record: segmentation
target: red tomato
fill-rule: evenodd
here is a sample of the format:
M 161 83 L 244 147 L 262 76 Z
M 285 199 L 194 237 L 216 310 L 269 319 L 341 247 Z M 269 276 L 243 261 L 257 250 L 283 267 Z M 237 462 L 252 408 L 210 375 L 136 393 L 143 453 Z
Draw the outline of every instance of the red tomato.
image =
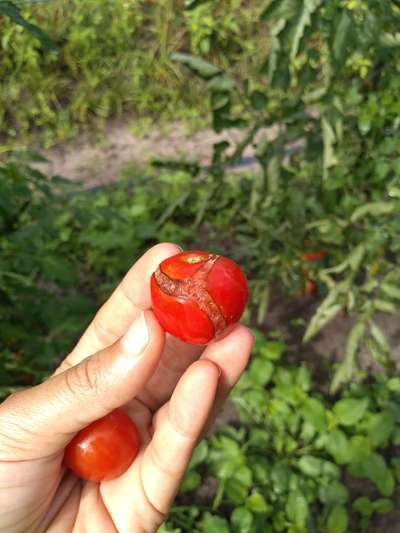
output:
M 322 250 L 319 251 L 307 252 L 302 255 L 302 260 L 305 261 L 315 261 L 323 259 L 326 255 L 326 252 Z
M 314 281 L 310 279 L 306 279 L 304 285 L 304 289 L 303 294 L 306 295 L 313 295 L 317 293 L 318 291 L 318 287 L 315 281 Z
M 122 474 L 130 465 L 136 456 L 140 445 L 137 427 L 124 410 L 118 409 L 96 421 L 77 433 L 65 449 L 64 462 L 74 473 L 83 479 L 98 482 L 115 478 Z
M 248 291 L 246 278 L 238 265 L 230 259 L 203 251 L 187 251 L 168 258 L 161 263 L 151 279 L 151 292 L 154 313 L 161 325 L 166 331 L 188 343 L 197 344 L 206 344 L 216 337 L 220 336 L 227 328 L 239 321 L 248 300 Z

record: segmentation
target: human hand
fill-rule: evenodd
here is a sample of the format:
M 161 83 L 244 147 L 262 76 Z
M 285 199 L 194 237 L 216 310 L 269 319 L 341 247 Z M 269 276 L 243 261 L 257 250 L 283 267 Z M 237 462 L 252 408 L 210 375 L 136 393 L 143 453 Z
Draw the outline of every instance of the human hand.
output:
M 137 261 L 108 300 L 100 309 L 77 345 L 51 377 L 40 385 L 11 395 L 0 407 L 0 532 L 66 532 L 76 531 L 133 533 L 152 532 L 162 523 L 176 494 L 194 448 L 246 366 L 253 341 L 252 333 L 240 324 L 227 336 L 204 347 L 188 345 L 164 333 L 150 309 L 150 276 L 161 261 L 179 251 L 174 244 L 161 244 L 152 248 Z M 98 484 L 80 480 L 62 465 L 64 448 L 79 430 L 120 406 L 133 418 L 139 430 L 141 442 L 139 454 L 127 471 L 118 478 Z

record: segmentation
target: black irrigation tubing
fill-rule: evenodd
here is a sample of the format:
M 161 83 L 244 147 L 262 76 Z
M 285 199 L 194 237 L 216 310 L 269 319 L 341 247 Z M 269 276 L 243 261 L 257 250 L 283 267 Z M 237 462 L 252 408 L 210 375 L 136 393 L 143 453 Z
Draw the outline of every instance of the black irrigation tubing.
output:
M 241 158 L 237 161 L 231 165 L 227 165 L 226 169 L 231 169 L 244 168 L 249 167 L 257 163 L 257 158 L 254 156 L 246 156 Z M 73 192 L 68 195 L 73 196 L 82 192 L 94 193 L 116 188 L 121 184 L 118 182 L 115 182 L 107 184 L 93 186 L 78 192 Z M 285 156 L 289 156 L 295 153 L 300 151 L 304 148 L 304 144 L 300 142 L 296 142 L 286 146 L 284 150 Z M 128 188 L 131 189 L 138 178 L 135 178 L 135 180 L 131 180 L 128 184 Z M 138 179 L 150 179 L 150 177 L 145 175 Z M 205 167 L 206 170 L 211 167 Z

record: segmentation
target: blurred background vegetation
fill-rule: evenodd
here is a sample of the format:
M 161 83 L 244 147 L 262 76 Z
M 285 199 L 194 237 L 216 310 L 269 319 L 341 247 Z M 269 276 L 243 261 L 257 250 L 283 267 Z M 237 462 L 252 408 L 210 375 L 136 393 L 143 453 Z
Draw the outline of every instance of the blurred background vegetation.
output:
M 393 509 L 399 503 L 400 383 L 396 345 L 400 339 L 398 327 L 388 334 L 387 315 L 397 325 L 400 299 L 399 241 L 400 225 L 400 7 L 397 1 L 360 0 L 184 1 L 107 0 L 91 1 L 0 2 L 0 396 L 41 381 L 69 350 L 95 311 L 136 257 L 153 244 L 167 239 L 189 248 L 208 248 L 238 260 L 250 278 L 251 300 L 245 319 L 256 331 L 257 343 L 251 364 L 233 394 L 231 411 L 212 435 L 199 445 L 168 521 L 160 532 L 293 532 L 397 531 L 399 517 Z M 221 135 L 206 164 L 194 152 L 155 162 L 142 173 L 133 167 L 111 185 L 91 189 L 60 176 L 47 176 L 42 151 L 85 133 L 101 135 L 110 119 L 159 125 L 183 121 L 193 130 L 210 126 Z M 315 355 L 311 343 L 331 327 L 325 354 Z M 347 331 L 342 343 L 332 354 L 337 328 Z M 272 321 L 278 306 L 291 310 Z

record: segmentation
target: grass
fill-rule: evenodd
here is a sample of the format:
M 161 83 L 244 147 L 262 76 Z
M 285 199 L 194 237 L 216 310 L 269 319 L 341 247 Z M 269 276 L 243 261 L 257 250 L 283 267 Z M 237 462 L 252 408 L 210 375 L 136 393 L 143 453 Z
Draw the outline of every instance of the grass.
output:
M 188 80 L 181 68 L 169 60 L 170 54 L 175 51 L 188 51 L 232 70 L 242 78 L 258 66 L 258 56 L 255 43 L 266 39 L 265 29 L 255 22 L 259 8 L 256 1 L 228 0 L 211 5 L 207 3 L 190 12 L 184 12 L 180 4 L 167 0 L 156 2 L 113 0 L 98 0 L 94 11 L 92 3 L 84 0 L 56 0 L 48 3 L 36 3 L 23 9 L 26 18 L 42 27 L 60 47 L 58 53 L 43 50 L 40 43 L 22 28 L 5 19 L 0 19 L 0 77 L 2 81 L 0 92 L 0 153 L 29 145 L 49 147 L 60 141 L 74 138 L 83 131 L 102 131 L 108 119 L 114 117 L 131 118 L 138 122 L 140 131 L 144 123 L 157 124 L 180 120 L 196 126 L 204 124 L 208 106 L 208 98 L 204 86 L 195 80 Z

